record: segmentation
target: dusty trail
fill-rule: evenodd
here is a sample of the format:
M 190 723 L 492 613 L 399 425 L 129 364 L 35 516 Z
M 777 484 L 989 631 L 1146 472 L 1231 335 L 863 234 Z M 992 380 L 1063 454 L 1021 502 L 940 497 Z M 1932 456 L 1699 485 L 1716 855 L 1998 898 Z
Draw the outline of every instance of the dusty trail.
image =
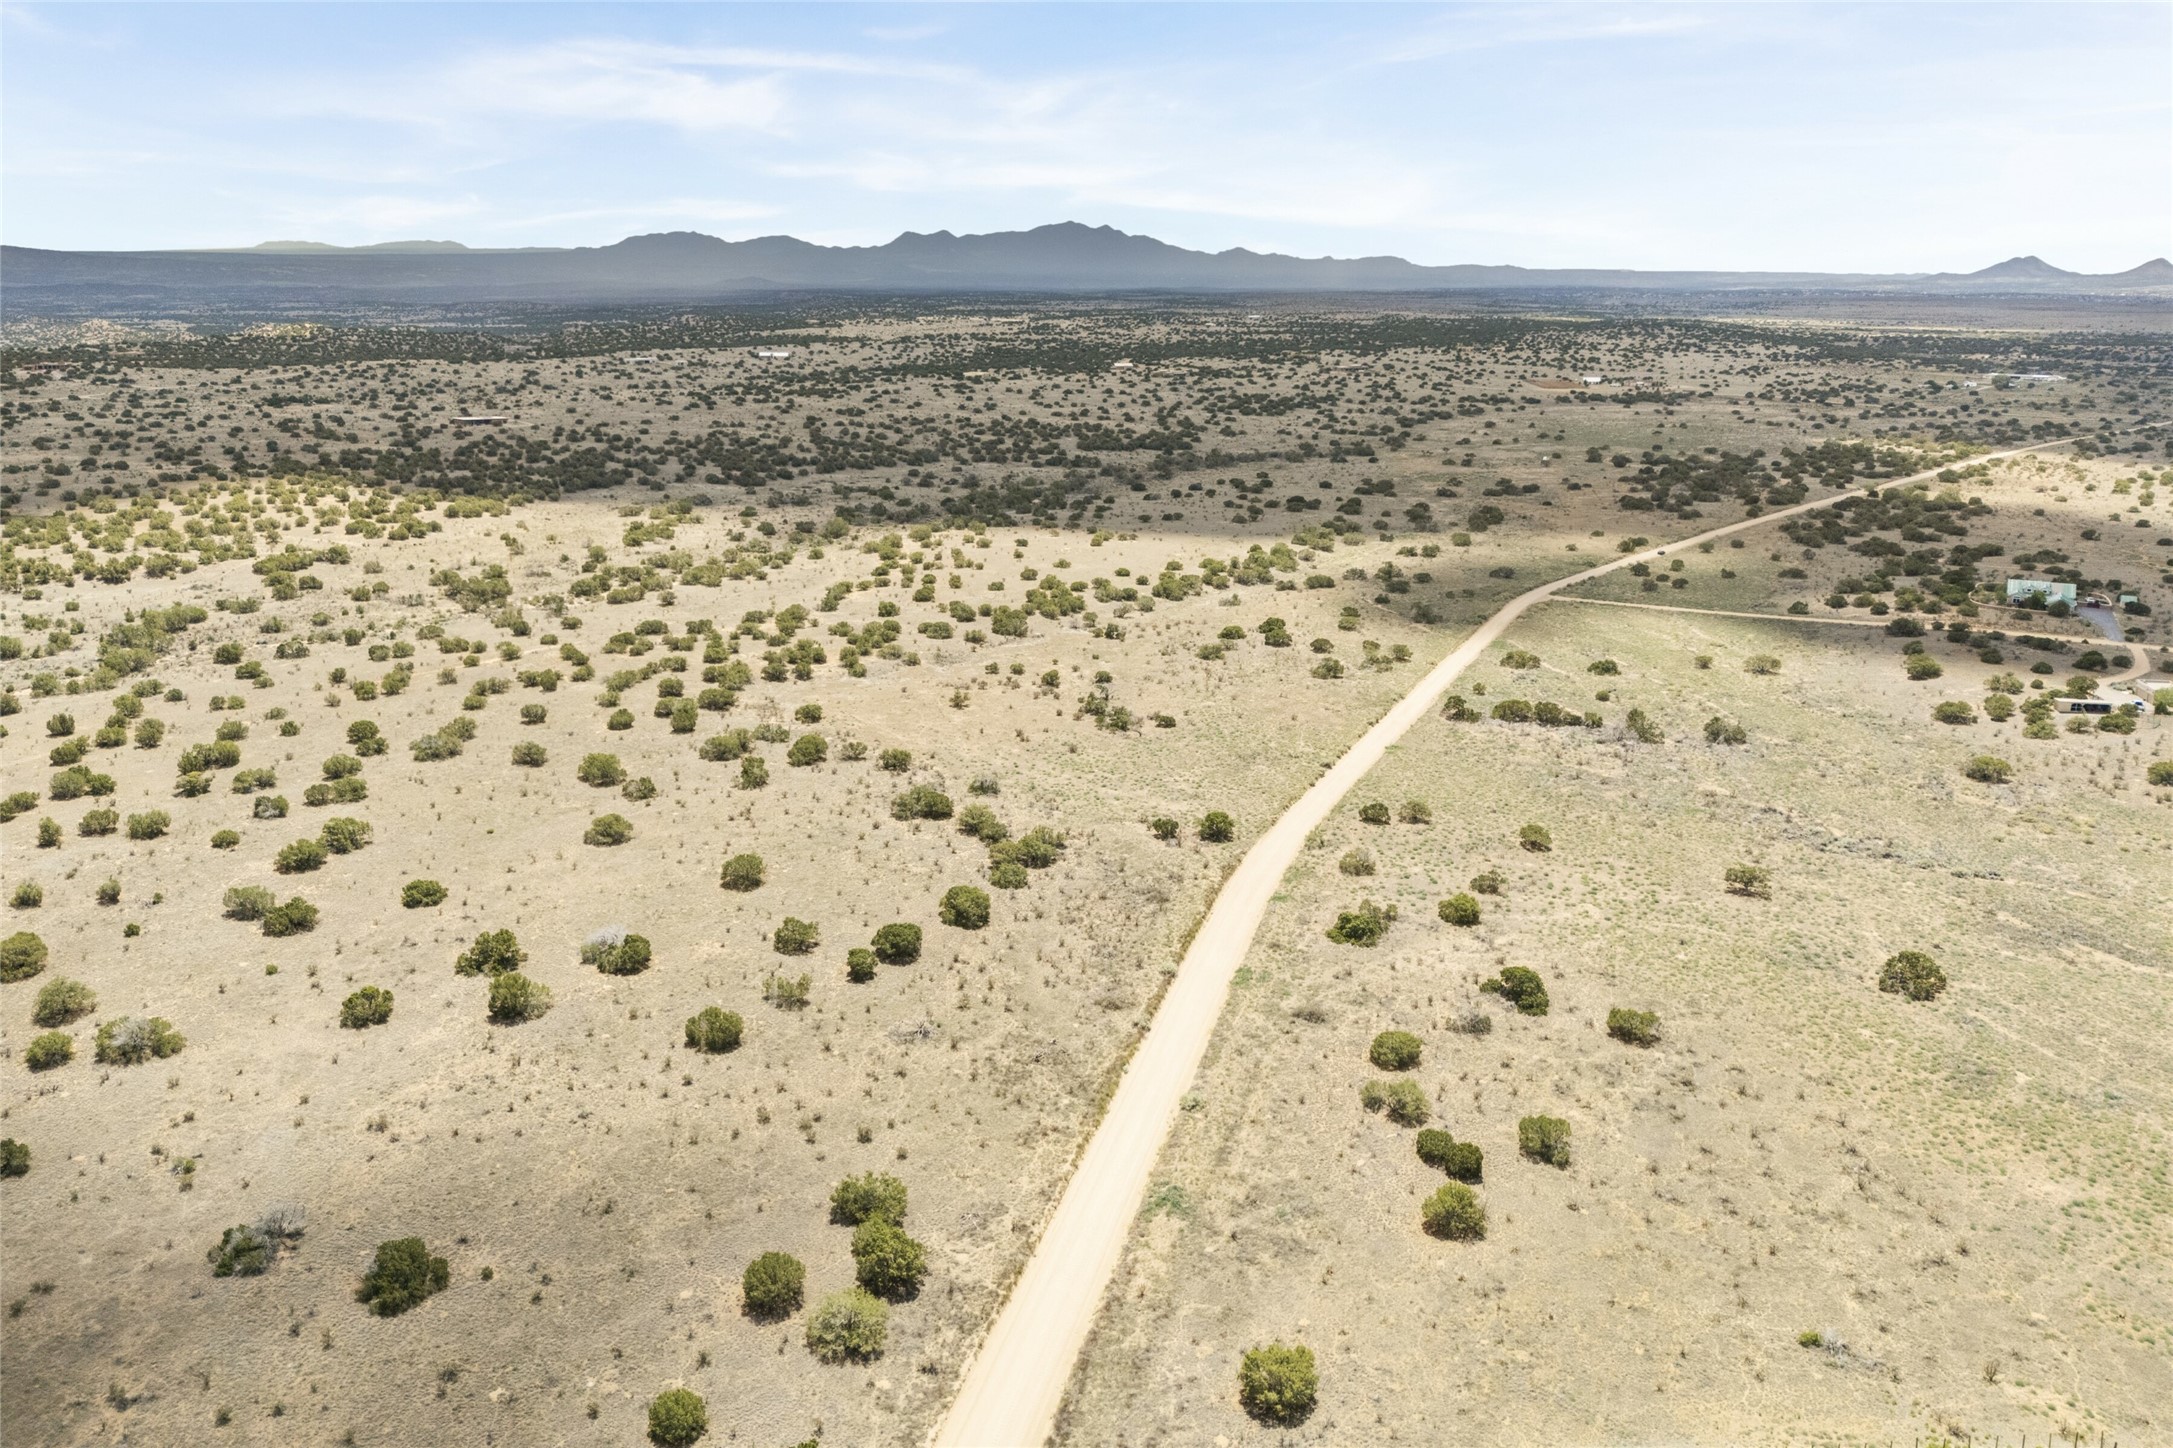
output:
M 940 1448 L 1027 1448 L 1047 1441 L 1074 1367 L 1118 1262 L 1159 1151 L 1207 1048 L 1235 971 L 1244 959 L 1275 890 L 1309 835 L 1463 672 L 1528 609 L 1562 590 L 1636 563 L 1829 506 L 1843 493 L 1787 507 L 1612 560 L 1532 589 L 1509 601 L 1439 662 L 1260 836 L 1218 894 L 1017 1282 L 969 1366 L 957 1396 L 932 1440 Z M 2063 445 L 2065 439 L 1984 455 L 1975 461 L 1990 461 Z M 1934 469 L 1883 484 L 1899 486 L 1935 477 Z

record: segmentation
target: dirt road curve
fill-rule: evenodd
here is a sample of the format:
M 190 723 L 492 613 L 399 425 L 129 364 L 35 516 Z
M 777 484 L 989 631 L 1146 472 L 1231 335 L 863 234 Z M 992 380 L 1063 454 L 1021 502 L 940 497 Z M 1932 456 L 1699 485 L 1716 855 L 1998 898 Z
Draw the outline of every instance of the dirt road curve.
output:
M 932 1441 L 942 1448 L 1032 1448 L 1048 1439 L 1069 1378 L 1118 1261 L 1163 1141 L 1194 1078 L 1224 1004 L 1232 975 L 1245 957 L 1268 902 L 1309 835 L 1471 663 L 1529 608 L 1568 587 L 1627 566 L 1830 505 L 1837 494 L 1792 506 L 1601 564 L 1528 591 L 1505 604 L 1428 673 L 1258 839 L 1220 892 L 1186 953 L 1149 1029 L 1018 1280 L 967 1370 L 957 1396 Z M 2050 442 L 1984 456 L 1987 461 L 2060 445 Z M 1932 478 L 1934 470 L 1886 486 Z

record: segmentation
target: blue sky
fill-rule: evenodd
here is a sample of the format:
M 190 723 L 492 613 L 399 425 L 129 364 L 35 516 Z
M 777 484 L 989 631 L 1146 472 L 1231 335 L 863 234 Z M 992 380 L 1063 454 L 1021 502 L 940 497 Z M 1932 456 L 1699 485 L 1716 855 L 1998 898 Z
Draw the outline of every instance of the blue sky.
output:
M 1548 265 L 1964 271 L 2025 251 L 2077 270 L 2121 270 L 2173 247 L 2173 6 L 2154 4 L 1123 5 L 9 4 L 0 7 L 0 239 L 69 249 L 242 245 L 279 237 L 355 243 L 428 236 L 482 245 L 589 245 L 657 229 L 876 244 L 904 230 L 998 231 L 1065 219 L 1110 224 L 1193 247 Z

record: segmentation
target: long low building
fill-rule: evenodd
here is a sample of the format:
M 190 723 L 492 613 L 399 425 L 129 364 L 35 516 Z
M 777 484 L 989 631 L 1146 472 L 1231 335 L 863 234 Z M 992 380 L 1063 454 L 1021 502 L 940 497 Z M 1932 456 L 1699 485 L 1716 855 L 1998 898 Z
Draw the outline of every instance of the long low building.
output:
M 2073 605 L 2078 597 L 2075 584 L 2056 580 L 2028 578 L 2009 578 L 2006 584 L 2006 597 L 2010 603 L 2034 596 L 2047 603 L 2062 602 Z

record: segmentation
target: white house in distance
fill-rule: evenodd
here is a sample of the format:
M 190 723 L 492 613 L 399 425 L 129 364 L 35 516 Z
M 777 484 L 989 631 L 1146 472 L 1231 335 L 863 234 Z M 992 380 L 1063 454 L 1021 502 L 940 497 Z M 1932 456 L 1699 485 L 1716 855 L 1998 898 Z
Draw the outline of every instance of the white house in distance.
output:
M 2006 598 L 2011 605 L 2034 595 L 2047 603 L 2062 602 L 2072 606 L 2076 602 L 2077 592 L 2075 584 L 2047 579 L 2011 578 L 2006 583 Z
M 792 349 L 780 347 L 759 347 L 754 350 L 754 356 L 759 360 L 781 360 L 790 359 Z

